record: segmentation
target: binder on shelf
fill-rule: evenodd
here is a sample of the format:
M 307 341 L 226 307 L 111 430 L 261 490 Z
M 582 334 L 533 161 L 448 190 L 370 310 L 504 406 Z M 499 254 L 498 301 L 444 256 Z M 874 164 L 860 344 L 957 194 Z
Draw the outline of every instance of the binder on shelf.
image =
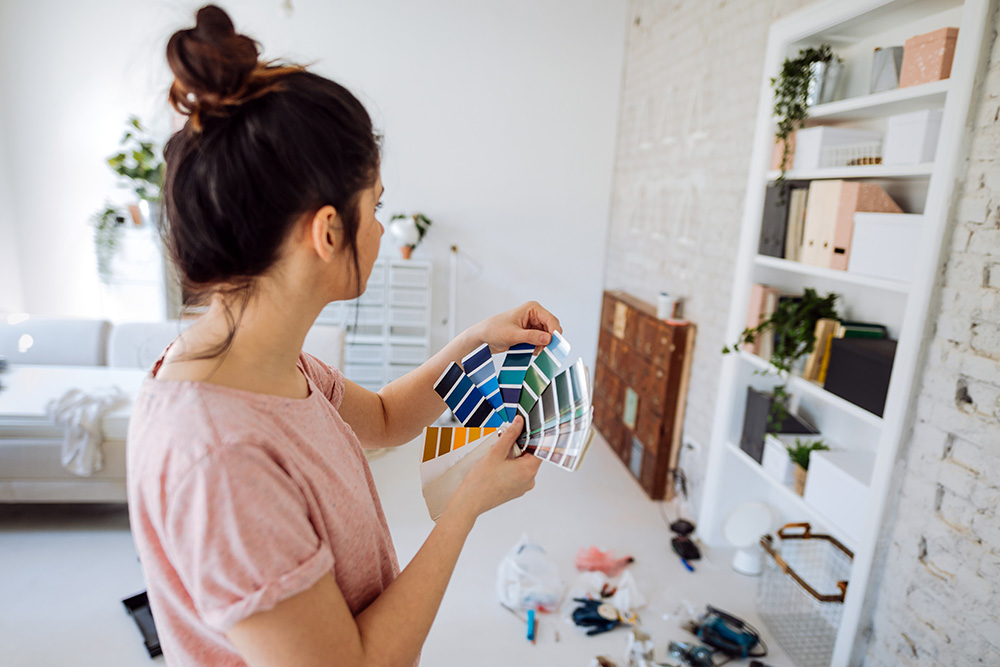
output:
M 873 183 L 851 182 L 841 180 L 813 181 L 809 189 L 809 205 L 805 219 L 802 248 L 799 261 L 809 265 L 844 270 L 848 267 L 855 212 L 868 212 L 902 213 L 901 209 L 879 185 Z
M 803 241 L 803 233 L 808 201 L 809 188 L 805 187 L 793 187 L 789 195 L 788 217 L 786 227 L 784 258 L 791 261 L 800 261 L 800 251 Z
M 770 183 L 766 189 L 761 226 L 758 250 L 757 254 L 780 258 L 784 257 L 786 230 L 789 213 L 789 187 L 787 183 Z

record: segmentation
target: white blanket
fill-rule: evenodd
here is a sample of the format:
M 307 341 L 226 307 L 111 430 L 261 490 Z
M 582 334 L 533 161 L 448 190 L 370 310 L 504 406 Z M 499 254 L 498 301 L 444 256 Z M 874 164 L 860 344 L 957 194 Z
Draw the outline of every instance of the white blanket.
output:
M 47 415 L 65 430 L 62 449 L 61 462 L 65 469 L 79 476 L 86 476 L 102 470 L 104 462 L 102 446 L 104 438 L 103 427 L 103 418 L 106 413 L 128 403 L 128 396 L 117 387 L 98 388 L 88 393 L 78 389 L 70 389 L 61 397 L 50 401 L 46 406 Z

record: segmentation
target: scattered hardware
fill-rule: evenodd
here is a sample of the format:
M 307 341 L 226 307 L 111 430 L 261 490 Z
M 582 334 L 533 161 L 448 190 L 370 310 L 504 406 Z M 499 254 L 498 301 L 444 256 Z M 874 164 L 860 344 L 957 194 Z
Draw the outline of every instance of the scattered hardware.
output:
M 671 541 L 672 548 L 683 561 L 700 560 L 701 554 L 699 549 L 689 536 L 694 531 L 695 527 L 692 523 L 684 519 L 679 519 L 671 524 L 670 528 L 675 534 Z
M 668 656 L 674 658 L 691 667 L 716 667 L 713 658 L 713 651 L 706 647 L 689 644 L 681 642 L 675 642 L 671 641 L 668 646 Z
M 633 624 L 636 619 L 634 614 L 629 617 L 624 617 L 615 607 L 600 600 L 593 600 L 585 598 L 574 598 L 574 601 L 582 604 L 572 612 L 572 618 L 575 624 L 581 627 L 590 628 L 586 634 L 591 636 L 612 630 L 623 622 Z
M 690 623 L 687 628 L 705 644 L 718 650 L 732 658 L 762 657 L 767 655 L 767 648 L 761 639 L 758 631 L 743 620 L 709 605 L 705 613 L 698 619 Z

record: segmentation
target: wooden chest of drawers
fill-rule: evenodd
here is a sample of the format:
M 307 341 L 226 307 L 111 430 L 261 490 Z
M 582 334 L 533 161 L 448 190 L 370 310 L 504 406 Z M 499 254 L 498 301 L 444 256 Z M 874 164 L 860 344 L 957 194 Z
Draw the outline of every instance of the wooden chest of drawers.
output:
M 614 449 L 652 499 L 671 499 L 674 494 L 673 474 L 679 454 L 695 327 L 687 322 L 658 320 L 652 305 L 619 291 L 604 292 L 594 385 L 594 425 Z

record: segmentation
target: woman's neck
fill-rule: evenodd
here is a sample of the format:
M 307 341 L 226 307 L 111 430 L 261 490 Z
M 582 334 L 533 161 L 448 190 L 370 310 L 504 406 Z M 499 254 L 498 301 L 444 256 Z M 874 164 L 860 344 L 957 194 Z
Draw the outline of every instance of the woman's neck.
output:
M 321 306 L 309 303 L 307 299 L 259 285 L 248 300 L 216 295 L 208 311 L 194 324 L 182 334 L 179 347 L 175 345 L 157 376 L 161 379 L 202 381 L 262 393 L 301 398 L 308 394 L 308 385 L 296 366 L 304 340 Z M 234 332 L 231 344 L 219 355 L 203 359 L 197 357 L 220 347 L 230 335 L 230 331 Z

